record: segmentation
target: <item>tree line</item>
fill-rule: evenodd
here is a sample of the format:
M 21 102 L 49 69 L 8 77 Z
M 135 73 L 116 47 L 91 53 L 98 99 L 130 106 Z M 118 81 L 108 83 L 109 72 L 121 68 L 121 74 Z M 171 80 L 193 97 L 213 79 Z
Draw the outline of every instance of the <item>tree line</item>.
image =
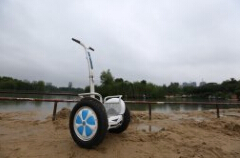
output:
M 4 90 L 25 91 L 31 91 L 48 92 L 70 92 L 83 93 L 84 91 L 84 89 L 80 88 L 66 87 L 59 87 L 55 86 L 50 83 L 47 83 L 47 84 L 43 81 L 42 80 L 38 81 L 33 81 L 31 82 L 27 80 L 21 80 L 15 79 L 11 77 L 7 77 L 3 76 L 2 78 L 0 75 L 0 90 Z
M 152 83 L 145 80 L 133 82 L 130 82 L 121 78 L 117 78 L 115 79 L 109 70 L 102 72 L 100 77 L 101 81 L 101 85 L 96 86 L 96 91 L 105 96 L 122 94 L 125 98 L 136 99 L 159 99 L 167 97 L 165 96 L 182 97 L 208 98 L 230 99 L 234 94 L 238 99 L 240 96 L 240 80 L 238 81 L 233 78 L 229 80 L 224 81 L 220 84 L 216 83 L 207 83 L 204 85 L 198 87 L 190 86 L 181 86 L 179 83 L 175 82 L 170 83 L 167 87 L 166 85 L 160 86 Z M 89 92 L 89 87 L 85 87 L 85 92 Z
M 229 99 L 233 96 L 236 96 L 236 98 L 240 98 L 240 81 L 233 78 L 224 81 L 220 84 L 216 83 L 207 83 L 204 85 L 196 87 L 192 86 L 186 86 L 182 87 L 179 83 L 174 82 L 167 86 L 166 85 L 160 86 L 152 83 L 145 80 L 132 82 L 125 80 L 121 78 L 114 78 L 110 70 L 107 70 L 102 72 L 100 76 L 101 84 L 95 86 L 95 90 L 103 96 L 118 95 L 120 94 L 123 95 L 124 99 L 159 99 L 163 98 L 167 96 L 182 97 L 209 98 L 209 97 L 214 98 Z M 68 92 L 81 93 L 85 92 L 86 93 L 90 91 L 89 85 L 83 89 L 81 88 L 73 88 L 72 85 L 67 87 L 57 87 L 51 84 L 47 84 L 43 81 L 36 81 L 30 82 L 26 80 L 22 81 L 23 80 L 14 79 L 10 77 L 0 77 L 0 90 L 30 90 L 34 91 L 57 92 Z

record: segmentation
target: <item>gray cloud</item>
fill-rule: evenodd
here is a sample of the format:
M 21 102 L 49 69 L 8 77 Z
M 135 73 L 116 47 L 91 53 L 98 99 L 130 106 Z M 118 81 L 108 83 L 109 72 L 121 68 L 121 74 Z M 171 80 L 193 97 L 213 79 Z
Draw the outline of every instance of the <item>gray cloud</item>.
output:
M 83 87 L 88 85 L 88 77 L 87 66 L 83 49 L 70 40 L 73 36 L 92 46 L 96 51 L 92 53 L 93 62 L 95 70 L 95 79 L 98 84 L 101 71 L 110 69 L 115 77 L 121 77 L 127 80 L 132 81 L 140 80 L 144 79 L 157 84 L 169 84 L 170 82 L 199 81 L 203 79 L 208 82 L 219 82 L 232 77 L 240 79 L 239 71 L 240 45 L 238 44 L 240 40 L 240 3 L 234 0 L 226 1 L 222 0 L 202 1 L 115 1 L 65 1 L 61 0 L 49 1 L 25 0 L 27 1 L 16 0 L 4 1 L 0 1 L 0 75 L 12 76 L 20 79 L 37 80 L 43 80 L 61 86 L 67 86 L 68 82 L 72 81 L 74 85 Z

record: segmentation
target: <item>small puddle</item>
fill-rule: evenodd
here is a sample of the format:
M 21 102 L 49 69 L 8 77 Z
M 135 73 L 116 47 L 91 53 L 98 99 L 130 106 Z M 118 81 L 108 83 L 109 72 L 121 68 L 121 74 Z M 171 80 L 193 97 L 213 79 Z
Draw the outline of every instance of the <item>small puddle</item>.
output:
M 146 132 L 156 133 L 160 131 L 164 130 L 164 128 L 162 128 L 155 126 L 144 124 L 139 124 L 136 128 L 137 131 L 141 131 Z
M 228 112 L 223 114 L 226 116 L 231 116 L 236 117 L 240 117 L 240 113 L 234 112 Z
M 184 114 L 182 115 L 171 115 L 173 116 L 169 118 L 174 121 L 183 120 L 193 120 L 197 122 L 201 122 L 205 120 L 207 120 L 207 118 L 201 117 L 189 116 Z
M 185 119 L 190 119 L 195 121 L 198 122 L 203 122 L 204 120 L 208 120 L 206 118 L 202 117 L 190 117 Z

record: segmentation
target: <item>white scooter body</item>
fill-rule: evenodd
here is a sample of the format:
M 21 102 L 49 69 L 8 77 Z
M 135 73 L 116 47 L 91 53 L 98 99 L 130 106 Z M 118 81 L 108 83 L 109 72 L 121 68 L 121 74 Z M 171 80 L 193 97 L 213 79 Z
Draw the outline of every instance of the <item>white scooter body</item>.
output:
M 124 101 L 120 98 L 123 96 L 119 95 L 121 96 L 110 96 L 105 98 L 104 101 L 104 106 L 106 110 L 108 118 L 108 125 L 109 125 L 108 129 L 116 128 L 122 124 L 123 116 L 124 113 L 126 108 L 125 105 Z
M 86 47 L 84 44 L 77 40 L 72 38 L 72 40 L 84 47 L 86 58 L 88 63 L 89 73 L 90 93 L 86 93 L 78 94 L 79 97 L 90 96 L 95 99 L 96 95 L 98 99 L 104 106 L 105 107 L 108 118 L 108 129 L 111 129 L 119 127 L 122 123 L 123 119 L 123 115 L 126 109 L 126 106 L 123 100 L 121 99 L 122 95 L 112 96 L 105 97 L 103 101 L 101 94 L 95 92 L 93 76 L 93 66 L 91 56 L 89 51 L 87 50 L 91 50 L 94 51 L 94 49 L 90 47 Z

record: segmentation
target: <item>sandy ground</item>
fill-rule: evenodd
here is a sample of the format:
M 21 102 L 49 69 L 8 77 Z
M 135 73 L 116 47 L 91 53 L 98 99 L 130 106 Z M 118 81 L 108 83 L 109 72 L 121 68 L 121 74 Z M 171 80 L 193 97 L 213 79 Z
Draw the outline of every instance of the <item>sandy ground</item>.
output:
M 61 158 L 70 158 L 79 157 L 94 158 L 99 157 L 108 158 L 129 158 L 127 157 L 136 158 L 185 158 L 191 157 L 196 158 L 219 158 L 223 157 L 230 158 L 240 158 L 240 109 L 221 110 L 222 115 L 220 119 L 216 118 L 215 111 L 193 112 L 186 112 L 188 113 L 179 112 L 168 114 L 153 113 L 153 119 L 149 121 L 147 112 L 131 112 L 132 121 L 128 129 L 124 132 L 120 134 L 114 134 L 108 133 L 102 144 L 94 149 L 89 150 L 78 147 L 71 138 L 68 127 L 68 118 L 70 109 L 63 109 L 58 113 L 56 121 L 52 122 L 50 116 L 44 120 L 34 120 L 38 112 L 14 112 L 8 113 L 4 112 L 0 112 L 0 158 L 37 157 L 51 158 L 56 157 Z

